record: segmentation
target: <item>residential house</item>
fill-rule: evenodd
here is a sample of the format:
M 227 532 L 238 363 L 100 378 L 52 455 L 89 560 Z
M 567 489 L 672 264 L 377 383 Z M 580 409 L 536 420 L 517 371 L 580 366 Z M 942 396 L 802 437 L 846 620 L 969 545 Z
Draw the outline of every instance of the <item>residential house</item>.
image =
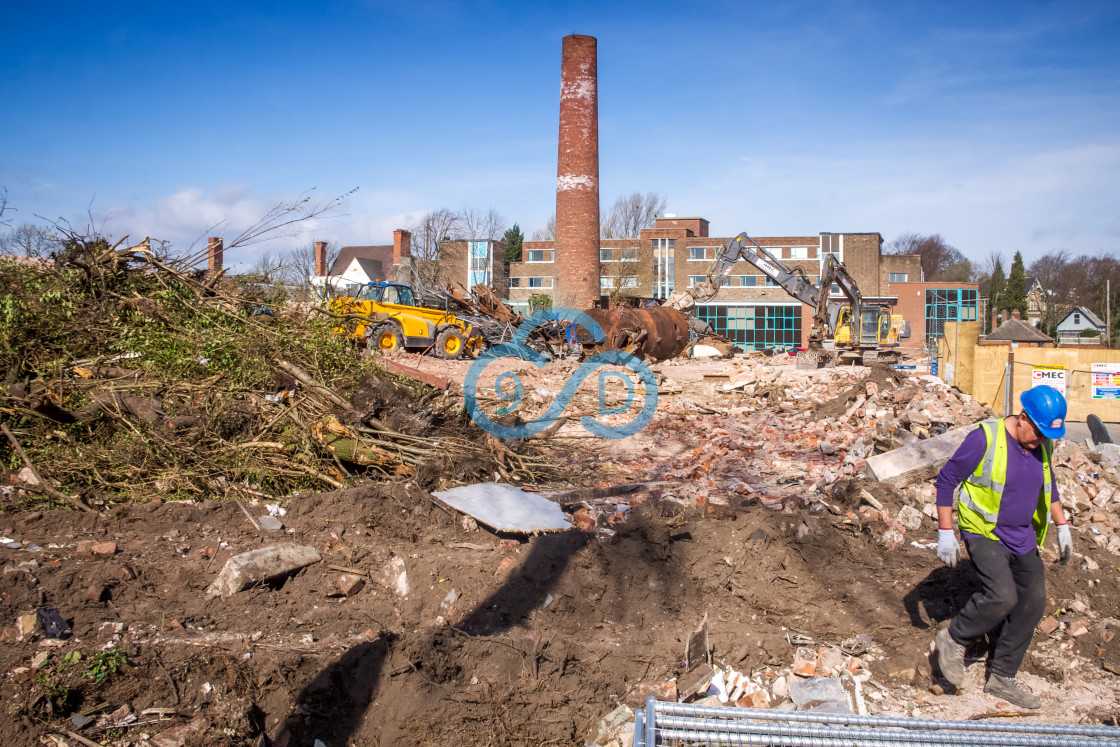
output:
M 1057 337 L 1060 345 L 1099 344 L 1103 341 L 1102 335 L 1106 333 L 1106 325 L 1099 317 L 1081 305 L 1073 308 L 1057 325 Z M 1080 337 L 1083 330 L 1095 330 L 1099 336 L 1085 337 Z

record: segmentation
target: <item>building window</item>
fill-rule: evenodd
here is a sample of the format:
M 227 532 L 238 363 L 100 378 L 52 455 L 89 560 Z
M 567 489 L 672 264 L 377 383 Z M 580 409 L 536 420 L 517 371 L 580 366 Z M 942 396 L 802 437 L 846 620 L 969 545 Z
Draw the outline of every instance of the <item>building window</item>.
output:
M 601 290 L 621 289 L 638 288 L 637 276 L 601 276 L 600 281 Z
M 600 262 L 607 262 L 632 261 L 637 261 L 638 257 L 638 247 L 600 247 Z
M 513 277 L 509 278 L 509 288 L 530 288 L 534 289 L 541 288 L 553 288 L 553 277 L 549 276 L 533 276 L 529 277 Z
M 688 276 L 688 287 L 694 287 L 706 281 L 707 277 L 705 276 L 693 275 Z
M 658 238 L 652 240 L 654 256 L 654 267 L 653 298 L 667 298 L 673 291 L 675 287 L 674 274 L 675 270 L 674 261 L 675 239 Z
M 701 304 L 696 306 L 696 316 L 710 324 L 717 333 L 726 336 L 745 348 L 801 347 L 801 313 L 799 305 L 760 306 L 741 304 Z
M 489 285 L 492 281 L 491 241 L 469 241 L 470 261 L 468 276 L 468 287 L 472 287 L 478 284 Z
M 977 291 L 969 289 L 943 289 L 926 289 L 925 318 L 925 332 L 927 345 L 935 345 L 937 338 L 944 336 L 944 326 L 946 321 L 976 321 L 978 317 L 977 310 Z
M 548 263 L 553 262 L 553 250 L 549 249 L 538 249 L 536 250 L 529 250 L 525 252 L 525 262 L 530 263 Z
M 720 247 L 716 246 L 693 246 L 689 248 L 689 261 L 713 261 Z
M 809 248 L 806 246 L 796 246 L 790 248 L 790 259 L 796 260 L 801 259 L 809 259 Z
M 1074 316 L 1074 324 L 1081 324 L 1081 316 L 1079 313 L 1075 313 Z
M 889 282 L 894 283 L 903 283 L 908 282 L 908 273 L 889 273 Z

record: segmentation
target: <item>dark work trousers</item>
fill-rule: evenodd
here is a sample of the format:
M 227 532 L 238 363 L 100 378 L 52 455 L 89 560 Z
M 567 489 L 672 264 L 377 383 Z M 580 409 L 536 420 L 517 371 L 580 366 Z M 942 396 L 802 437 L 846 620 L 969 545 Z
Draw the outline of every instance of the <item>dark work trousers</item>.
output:
M 1046 596 L 1043 563 L 1036 548 L 1024 556 L 1012 554 L 1000 542 L 981 537 L 965 539 L 969 557 L 981 579 L 982 591 L 975 593 L 951 622 L 949 630 L 954 641 L 964 644 L 992 632 L 998 635 L 990 666 L 991 672 L 1007 678 L 1015 677 L 1031 641 L 1033 633 L 1045 610 Z

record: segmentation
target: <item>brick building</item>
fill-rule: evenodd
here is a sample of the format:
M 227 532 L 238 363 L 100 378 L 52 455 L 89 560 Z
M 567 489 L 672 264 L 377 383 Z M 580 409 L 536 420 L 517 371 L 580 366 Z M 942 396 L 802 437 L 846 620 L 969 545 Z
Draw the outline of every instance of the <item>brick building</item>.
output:
M 490 286 L 504 299 L 508 282 L 508 265 L 505 261 L 505 249 L 502 242 L 490 240 L 457 240 L 440 242 L 440 258 L 429 273 L 420 266 L 424 261 L 416 260 L 417 269 L 428 285 L 451 286 L 468 290 L 479 283 Z
M 653 228 L 643 229 L 637 238 L 600 240 L 601 293 L 604 302 L 622 297 L 666 299 L 676 288 L 690 287 L 704 281 L 709 266 L 721 247 L 735 237 L 710 237 L 706 218 L 668 215 L 657 219 Z M 813 311 L 789 295 L 750 263 L 741 260 L 730 274 L 716 299 L 696 307 L 696 316 L 709 322 L 716 331 L 749 348 L 783 345 L 800 346 L 806 342 Z M 891 287 L 922 280 L 920 256 L 883 256 L 881 250 L 883 239 L 879 233 L 821 233 L 814 235 L 751 237 L 790 267 L 799 268 L 815 283 L 819 281 L 823 259 L 833 253 L 843 262 L 867 301 L 880 301 L 893 305 L 899 301 Z M 551 295 L 560 274 L 554 241 L 526 241 L 523 245 L 523 261 L 509 264 L 508 301 L 521 312 L 528 311 L 528 299 L 534 295 Z M 925 320 L 925 309 L 911 309 L 907 318 L 919 339 Z M 830 290 L 839 301 L 843 298 L 837 286 Z

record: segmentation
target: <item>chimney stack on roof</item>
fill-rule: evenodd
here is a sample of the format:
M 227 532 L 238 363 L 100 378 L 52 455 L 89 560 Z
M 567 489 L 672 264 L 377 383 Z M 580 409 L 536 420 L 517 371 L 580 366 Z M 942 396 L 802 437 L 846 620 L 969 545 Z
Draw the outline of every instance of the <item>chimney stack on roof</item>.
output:
M 210 237 L 208 240 L 208 273 L 213 274 L 221 271 L 223 266 L 223 240 L 219 237 Z
M 402 258 L 411 258 L 411 234 L 408 230 L 398 229 L 394 231 L 394 236 L 392 262 L 394 266 L 400 265 Z
M 314 245 L 314 273 L 316 277 L 325 277 L 327 274 L 326 260 L 327 256 L 327 242 L 317 241 Z

